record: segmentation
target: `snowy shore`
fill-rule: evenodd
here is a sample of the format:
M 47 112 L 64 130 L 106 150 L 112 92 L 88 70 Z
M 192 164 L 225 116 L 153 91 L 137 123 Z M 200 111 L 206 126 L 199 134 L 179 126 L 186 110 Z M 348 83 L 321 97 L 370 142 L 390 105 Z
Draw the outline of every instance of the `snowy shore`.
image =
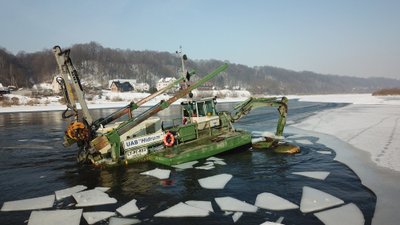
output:
M 345 107 L 322 111 L 306 119 L 300 123 L 289 126 L 287 130 L 293 133 L 305 133 L 320 138 L 319 142 L 336 151 L 336 160 L 348 165 L 360 178 L 363 184 L 374 192 L 377 197 L 377 202 L 373 219 L 372 224 L 396 225 L 400 219 L 398 212 L 400 204 L 400 158 L 400 125 L 399 121 L 400 115 L 400 96 L 384 97 L 376 97 L 369 95 L 323 95 L 319 96 L 296 96 L 302 101 L 331 102 L 338 102 L 353 103 Z

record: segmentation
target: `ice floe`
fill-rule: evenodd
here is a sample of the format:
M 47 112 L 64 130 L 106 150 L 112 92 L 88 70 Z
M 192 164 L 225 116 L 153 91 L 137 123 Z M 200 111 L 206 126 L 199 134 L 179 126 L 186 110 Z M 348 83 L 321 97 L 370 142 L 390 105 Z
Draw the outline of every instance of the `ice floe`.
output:
M 106 192 L 111 189 L 109 188 L 111 187 L 96 187 L 93 189 L 98 190 L 102 192 Z
M 135 199 L 132 200 L 124 205 L 118 208 L 117 209 L 116 211 L 120 214 L 125 217 L 131 215 L 135 214 L 140 212 L 140 210 L 137 206 L 136 204 L 137 200 Z
M 21 200 L 20 200 L 5 202 L 4 203 L 1 209 L 1 211 L 22 211 L 26 210 L 43 209 L 49 208 L 53 207 L 54 203 L 55 197 L 54 195 L 50 195 L 46 196 Z
M 111 198 L 105 193 L 101 191 L 94 189 L 77 193 L 73 194 L 73 196 L 76 201 L 77 202 L 76 207 L 83 207 L 100 205 L 111 204 L 118 202 L 115 198 Z
M 131 218 L 123 218 L 115 217 L 111 217 L 109 220 L 109 225 L 130 225 L 137 224 L 141 222 L 142 221 L 137 219 Z
M 321 171 L 311 171 L 309 172 L 293 172 L 292 174 L 304 176 L 312 178 L 321 180 L 325 180 L 326 178 L 330 173 L 331 172 Z
M 205 188 L 206 189 L 223 189 L 233 176 L 230 174 L 218 174 L 220 175 L 216 175 L 200 179 L 198 181 L 201 187 Z
M 116 215 L 115 214 L 114 212 L 101 211 L 97 211 L 99 212 L 87 212 L 83 213 L 83 216 L 89 225 L 93 224 L 111 217 Z
M 210 157 L 205 160 L 209 161 L 223 161 L 223 159 L 216 157 L 212 156 L 214 157 Z
M 243 214 L 243 212 L 235 212 L 232 217 L 234 223 L 236 223 L 240 218 Z
M 318 153 L 323 154 L 327 154 L 331 155 L 333 153 L 330 151 L 315 151 Z
M 343 200 L 322 191 L 306 186 L 304 186 L 300 205 L 300 211 L 304 213 L 306 213 L 324 209 L 327 208 L 339 205 L 344 203 Z
M 259 225 L 285 225 L 280 223 L 267 221 L 261 224 Z
M 209 211 L 207 210 L 191 206 L 182 202 L 179 203 L 169 208 L 154 215 L 154 217 L 205 217 L 209 215 Z
M 82 213 L 82 209 L 78 209 L 74 210 L 64 210 L 42 211 L 33 211 L 30 215 L 28 225 L 79 225 L 80 223 Z
M 83 185 L 76 185 L 76 186 L 69 188 L 64 189 L 56 191 L 55 192 L 56 200 L 58 201 L 67 197 L 71 196 L 72 194 L 80 192 L 87 189 L 87 187 Z
M 218 205 L 221 209 L 223 211 L 245 212 L 256 212 L 258 208 L 255 206 L 240 200 L 230 197 L 217 197 L 219 198 L 215 198 L 215 200 Z
M 258 195 L 256 199 L 255 206 L 265 209 L 272 210 L 284 210 L 295 209 L 299 208 L 299 206 L 289 201 L 274 194 L 265 192 Z
M 218 160 L 213 162 L 215 163 L 213 164 L 220 165 L 227 165 L 227 163 L 222 160 Z
M 355 204 L 351 203 L 340 207 L 316 213 L 314 215 L 326 225 L 348 224 L 355 225 L 362 225 L 366 222 L 365 221 L 364 217 L 361 211 Z
M 202 166 L 196 167 L 195 166 L 196 169 L 209 170 L 213 169 L 216 167 L 212 164 L 207 164 Z
M 186 169 L 193 168 L 194 165 L 198 163 L 198 161 L 192 161 L 184 163 L 180 164 L 171 166 L 178 169 L 183 169 L 181 170 Z
M 170 175 L 170 172 L 172 171 L 165 169 L 161 169 L 157 168 L 149 171 L 146 171 L 139 174 L 144 175 L 146 175 L 155 177 L 159 179 L 168 179 Z
M 212 205 L 210 201 L 200 201 L 190 200 L 185 202 L 186 204 L 194 207 L 206 210 L 212 212 L 214 212 Z

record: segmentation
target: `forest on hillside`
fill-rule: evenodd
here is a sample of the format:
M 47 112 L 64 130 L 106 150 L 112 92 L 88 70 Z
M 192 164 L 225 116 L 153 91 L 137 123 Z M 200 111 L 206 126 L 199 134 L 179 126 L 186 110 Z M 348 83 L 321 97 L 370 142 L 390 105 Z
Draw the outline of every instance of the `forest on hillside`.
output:
M 384 78 L 360 78 L 347 76 L 327 75 L 306 71 L 299 72 L 270 66 L 252 67 L 228 62 L 229 66 L 227 70 L 218 75 L 212 82 L 217 88 L 239 86 L 257 94 L 318 94 L 341 93 L 369 93 L 379 89 L 400 87 L 400 80 Z M 180 60 L 177 54 L 166 52 L 126 50 L 106 48 L 95 42 L 84 44 L 76 44 L 71 47 L 71 58 L 83 82 L 89 85 L 105 87 L 110 79 L 122 78 L 135 79 L 139 82 L 147 82 L 153 87 L 158 79 L 164 77 L 177 76 L 177 71 L 180 65 Z M 57 64 L 51 49 L 30 53 L 21 52 L 15 55 L 0 47 L 0 81 L 4 86 L 29 87 L 37 83 L 50 82 L 58 72 Z M 195 70 L 198 77 L 204 76 L 225 62 L 217 60 L 192 60 L 188 52 L 189 59 L 186 63 L 186 67 Z

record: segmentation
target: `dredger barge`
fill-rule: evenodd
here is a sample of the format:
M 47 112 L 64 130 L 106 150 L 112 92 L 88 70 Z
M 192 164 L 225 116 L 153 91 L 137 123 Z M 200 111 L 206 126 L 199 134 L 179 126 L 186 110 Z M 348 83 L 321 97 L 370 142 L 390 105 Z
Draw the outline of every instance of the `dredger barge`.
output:
M 205 158 L 241 147 L 252 145 L 252 139 L 251 132 L 235 129 L 232 124 L 255 108 L 268 106 L 277 108 L 279 116 L 274 137 L 264 137 L 260 142 L 253 143 L 253 148 L 266 149 L 272 149 L 277 152 L 292 153 L 299 151 L 299 147 L 280 142 L 281 138 L 286 122 L 288 98 L 250 98 L 236 106 L 232 112 L 216 112 L 216 98 L 193 99 L 192 91 L 211 79 L 226 69 L 228 65 L 224 64 L 189 86 L 188 81 L 195 72 L 186 70 L 184 63 L 187 59 L 186 55 L 180 55 L 182 63 L 179 78 L 162 89 L 137 102 L 131 102 L 126 106 L 105 117 L 94 120 L 88 109 L 80 79 L 69 55 L 70 50 L 63 51 L 59 46 L 54 46 L 53 51 L 61 73 L 56 79 L 62 88 L 67 107 L 62 116 L 70 121 L 64 136 L 64 146 L 69 146 L 76 143 L 78 147 L 77 159 L 79 163 L 89 163 L 99 166 L 109 166 L 147 161 L 150 161 L 166 165 L 174 165 Z M 160 118 L 156 116 L 158 112 L 168 108 L 171 104 L 187 96 L 189 100 L 181 102 L 181 117 L 173 120 L 171 126 L 165 127 Z M 168 99 L 162 101 L 143 112 L 136 115 L 134 111 L 142 105 L 157 96 L 182 83 L 181 89 Z M 121 122 L 114 122 L 123 116 L 128 117 Z M 76 106 L 79 102 L 80 109 Z

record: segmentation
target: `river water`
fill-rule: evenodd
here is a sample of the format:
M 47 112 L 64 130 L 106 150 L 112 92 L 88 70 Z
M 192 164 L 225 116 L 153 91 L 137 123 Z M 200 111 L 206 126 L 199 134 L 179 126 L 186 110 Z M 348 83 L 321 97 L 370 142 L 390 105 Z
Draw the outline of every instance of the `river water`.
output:
M 369 189 L 362 185 L 359 178 L 345 165 L 334 160 L 335 156 L 334 149 L 330 149 L 318 143 L 316 137 L 296 137 L 295 134 L 285 133 L 285 137 L 297 142 L 301 149 L 301 153 L 293 155 L 282 155 L 248 149 L 220 156 L 228 164 L 211 170 L 190 169 L 181 171 L 168 167 L 151 163 L 144 163 L 118 168 L 101 170 L 77 165 L 75 159 L 75 148 L 62 148 L 62 139 L 66 123 L 61 118 L 61 112 L 36 112 L 34 113 L 18 113 L 0 114 L 0 204 L 9 201 L 38 197 L 53 194 L 54 191 L 78 185 L 85 185 L 90 189 L 100 186 L 112 188 L 106 193 L 118 200 L 117 204 L 83 208 L 84 212 L 95 211 L 112 211 L 133 199 L 137 199 L 137 206 L 143 210 L 134 216 L 146 224 L 233 224 L 232 215 L 226 215 L 217 205 L 213 198 L 229 196 L 254 204 L 257 195 L 264 192 L 271 192 L 299 205 L 303 186 L 313 187 L 342 199 L 346 203 L 355 203 L 364 215 L 365 224 L 370 224 L 375 209 L 376 197 Z M 311 213 L 302 213 L 298 210 L 272 211 L 260 209 L 255 213 L 244 213 L 236 224 L 260 224 L 266 221 L 276 221 L 283 216 L 283 224 L 324 224 Z M 152 216 L 182 201 L 197 200 L 211 201 L 215 212 L 205 218 L 156 218 Z M 277 116 L 276 110 L 261 108 L 254 111 L 237 123 L 234 127 L 251 131 L 275 131 Z M 298 102 L 292 99 L 289 103 L 288 123 L 295 123 L 321 110 L 343 106 L 343 104 Z M 232 174 L 233 178 L 223 190 L 210 190 L 201 188 L 197 181 L 198 179 L 222 173 Z M 26 224 L 31 211 L 20 212 L 0 212 L 0 224 Z M 141 175 L 139 173 L 156 168 L 171 169 L 171 176 L 167 182 Z M 329 171 L 330 175 L 323 181 L 292 174 L 301 171 Z M 179 117 L 179 106 L 174 106 L 158 114 L 165 120 Z M 73 198 L 55 203 L 54 209 L 74 209 Z M 110 114 L 112 109 L 92 110 L 95 118 Z M 232 110 L 233 103 L 222 103 L 218 105 L 219 110 Z M 321 154 L 316 151 L 332 151 L 332 154 Z M 81 224 L 88 224 L 82 217 Z M 106 220 L 97 224 L 108 224 Z M 304 140 L 313 143 L 307 145 Z

